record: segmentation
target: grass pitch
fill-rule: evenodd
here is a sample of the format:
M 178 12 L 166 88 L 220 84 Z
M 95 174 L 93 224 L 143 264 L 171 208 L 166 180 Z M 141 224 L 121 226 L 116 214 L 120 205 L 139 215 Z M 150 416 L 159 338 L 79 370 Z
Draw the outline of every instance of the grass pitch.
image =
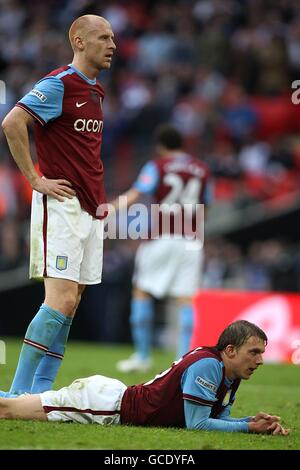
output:
M 233 416 L 244 416 L 254 414 L 260 410 L 280 415 L 284 426 L 291 429 L 291 434 L 287 437 L 249 434 L 193 431 L 182 429 L 171 429 L 117 426 L 105 427 L 94 425 L 81 425 L 70 423 L 48 423 L 13 421 L 0 421 L 0 449 L 92 449 L 131 450 L 135 449 L 158 450 L 223 450 L 232 449 L 263 450 L 270 449 L 291 450 L 300 449 L 300 366 L 267 364 L 261 367 L 249 381 L 244 381 L 239 389 L 236 402 L 233 408 Z M 55 384 L 55 389 L 70 384 L 74 379 L 93 375 L 97 373 L 120 379 L 128 385 L 144 382 L 169 366 L 173 359 L 172 353 L 156 351 L 154 356 L 156 367 L 151 374 L 136 374 L 126 375 L 116 372 L 115 362 L 133 352 L 130 347 L 115 345 L 104 346 L 90 343 L 70 342 L 67 349 L 67 353 Z M 0 365 L 0 389 L 7 390 L 13 377 L 22 341 L 8 340 L 6 342 L 6 365 Z

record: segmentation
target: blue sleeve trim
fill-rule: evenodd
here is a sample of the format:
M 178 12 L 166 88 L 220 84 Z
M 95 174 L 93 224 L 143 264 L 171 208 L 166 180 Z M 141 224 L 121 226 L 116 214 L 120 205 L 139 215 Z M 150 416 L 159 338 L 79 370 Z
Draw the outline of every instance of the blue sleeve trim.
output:
M 153 194 L 157 187 L 159 182 L 159 173 L 156 165 L 152 160 L 144 166 L 139 174 L 137 179 L 135 183 L 133 184 L 133 188 L 140 192 L 140 193 L 150 195 L 148 194 Z
M 36 119 L 38 116 L 44 124 L 59 117 L 62 113 L 62 107 L 64 92 L 64 85 L 61 80 L 54 76 L 50 76 L 39 81 L 30 92 L 21 99 L 18 103 L 21 108 L 24 104 L 26 111 L 31 110 Z
M 187 429 L 196 429 L 210 431 L 235 432 L 249 432 L 249 427 L 247 422 L 240 421 L 236 420 L 231 421 L 231 420 L 214 419 L 209 417 L 211 411 L 210 407 L 206 406 L 200 406 L 191 402 L 184 400 L 184 410 L 186 425 Z
M 211 407 L 213 406 L 215 402 L 214 401 L 210 401 L 202 399 L 198 397 L 196 397 L 192 395 L 187 394 L 183 394 L 183 399 L 198 403 L 198 404 L 206 406 L 210 406 Z
M 19 102 L 15 105 L 25 110 L 27 112 L 43 126 L 46 124 L 45 121 L 44 121 L 29 108 L 24 104 Z

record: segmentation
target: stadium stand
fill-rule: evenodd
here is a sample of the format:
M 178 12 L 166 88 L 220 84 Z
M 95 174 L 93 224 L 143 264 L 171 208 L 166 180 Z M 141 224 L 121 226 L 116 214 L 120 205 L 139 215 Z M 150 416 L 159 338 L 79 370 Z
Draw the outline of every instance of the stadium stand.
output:
M 106 173 L 107 196 L 113 197 L 128 188 L 151 153 L 151 135 L 158 122 L 172 122 L 184 133 L 187 149 L 204 160 L 210 167 L 215 179 L 215 201 L 206 224 L 206 264 L 205 285 L 209 287 L 236 287 L 252 290 L 299 290 L 299 230 L 297 222 L 300 209 L 300 105 L 291 101 L 298 88 L 291 83 L 300 78 L 300 16 L 297 0 L 275 1 L 246 0 L 140 1 L 136 0 L 99 2 L 91 0 L 78 1 L 70 0 L 25 3 L 17 0 L 0 0 L 0 39 L 5 46 L 0 50 L 0 78 L 6 83 L 6 104 L 0 104 L 0 119 L 37 80 L 52 69 L 71 60 L 65 32 L 74 18 L 85 13 L 101 14 L 111 22 L 116 35 L 118 54 L 111 71 L 103 73 L 102 79 L 106 92 L 104 107 L 105 119 L 103 157 Z M 15 167 L 3 136 L 0 132 L 0 297 L 3 306 L 8 291 L 27 284 L 30 189 Z M 109 294 L 114 288 L 130 290 L 127 281 L 134 250 L 129 243 L 119 241 L 121 248 L 108 246 L 106 257 L 108 274 L 101 287 Z M 115 277 L 123 268 L 125 274 L 115 282 Z

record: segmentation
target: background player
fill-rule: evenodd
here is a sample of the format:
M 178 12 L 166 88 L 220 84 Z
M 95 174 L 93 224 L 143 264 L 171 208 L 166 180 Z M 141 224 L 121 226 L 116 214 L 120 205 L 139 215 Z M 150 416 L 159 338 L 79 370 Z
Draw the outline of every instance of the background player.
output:
M 116 48 L 110 23 L 100 16 L 86 15 L 75 20 L 69 31 L 69 38 L 74 54 L 72 63 L 53 71 L 37 83 L 27 95 L 21 99 L 4 120 L 2 124 L 14 160 L 33 188 L 31 228 L 30 278 L 44 278 L 45 292 L 45 301 L 27 329 L 15 376 L 11 388 L 10 393 L 38 392 L 51 389 L 63 356 L 71 323 L 86 284 L 101 283 L 103 231 L 103 221 L 96 219 L 97 206 L 105 201 L 103 181 L 103 168 L 100 156 L 103 123 L 102 104 L 104 92 L 96 77 L 101 70 L 110 68 L 113 54 Z M 33 164 L 29 146 L 28 127 L 34 123 L 35 139 L 40 169 L 43 176 L 38 175 Z
M 192 236 L 191 229 L 196 229 L 196 204 L 208 204 L 211 199 L 211 192 L 208 169 L 204 163 L 184 151 L 182 136 L 176 128 L 164 124 L 156 130 L 155 139 L 157 158 L 147 163 L 142 169 L 136 181 L 130 190 L 123 195 L 127 197 L 128 205 L 134 204 L 142 195 L 151 195 L 155 203 L 160 204 L 160 212 L 156 221 L 151 220 L 151 238 L 155 238 L 140 245 L 136 256 L 130 321 L 133 341 L 136 351 L 129 359 L 119 361 L 117 367 L 121 372 L 144 371 L 151 367 L 150 349 L 152 340 L 151 333 L 154 314 L 154 304 L 153 297 L 160 299 L 168 297 L 175 297 L 179 310 L 179 335 L 177 353 L 177 359 L 188 351 L 193 325 L 192 297 L 200 284 L 201 268 L 203 260 L 202 241 Z M 121 209 L 119 199 L 112 203 Z
M 241 320 L 230 324 L 221 334 L 215 348 L 201 347 L 190 352 L 152 380 L 144 384 L 127 387 L 120 381 L 101 376 L 95 376 L 77 380 L 70 385 L 56 392 L 51 391 L 38 395 L 31 395 L 15 398 L 0 398 L 0 418 L 12 419 L 17 418 L 56 421 L 71 421 L 79 423 L 117 424 L 127 424 L 149 426 L 169 426 L 212 431 L 270 433 L 274 435 L 286 435 L 290 432 L 280 424 L 280 417 L 261 412 L 254 416 L 239 418 L 231 418 L 230 413 L 241 379 L 248 379 L 263 362 L 263 355 L 267 341 L 265 333 L 257 326 L 249 322 Z

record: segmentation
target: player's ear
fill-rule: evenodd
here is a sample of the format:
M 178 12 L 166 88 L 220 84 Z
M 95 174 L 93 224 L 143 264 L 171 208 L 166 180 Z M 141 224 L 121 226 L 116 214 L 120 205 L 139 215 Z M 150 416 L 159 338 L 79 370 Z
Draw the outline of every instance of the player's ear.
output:
M 236 349 L 234 345 L 229 344 L 229 346 L 228 344 L 224 350 L 225 353 L 228 358 L 230 359 L 234 357 L 236 353 Z
M 77 49 L 81 51 L 84 49 L 84 44 L 82 38 L 80 36 L 76 36 L 73 38 L 73 42 L 76 48 Z

